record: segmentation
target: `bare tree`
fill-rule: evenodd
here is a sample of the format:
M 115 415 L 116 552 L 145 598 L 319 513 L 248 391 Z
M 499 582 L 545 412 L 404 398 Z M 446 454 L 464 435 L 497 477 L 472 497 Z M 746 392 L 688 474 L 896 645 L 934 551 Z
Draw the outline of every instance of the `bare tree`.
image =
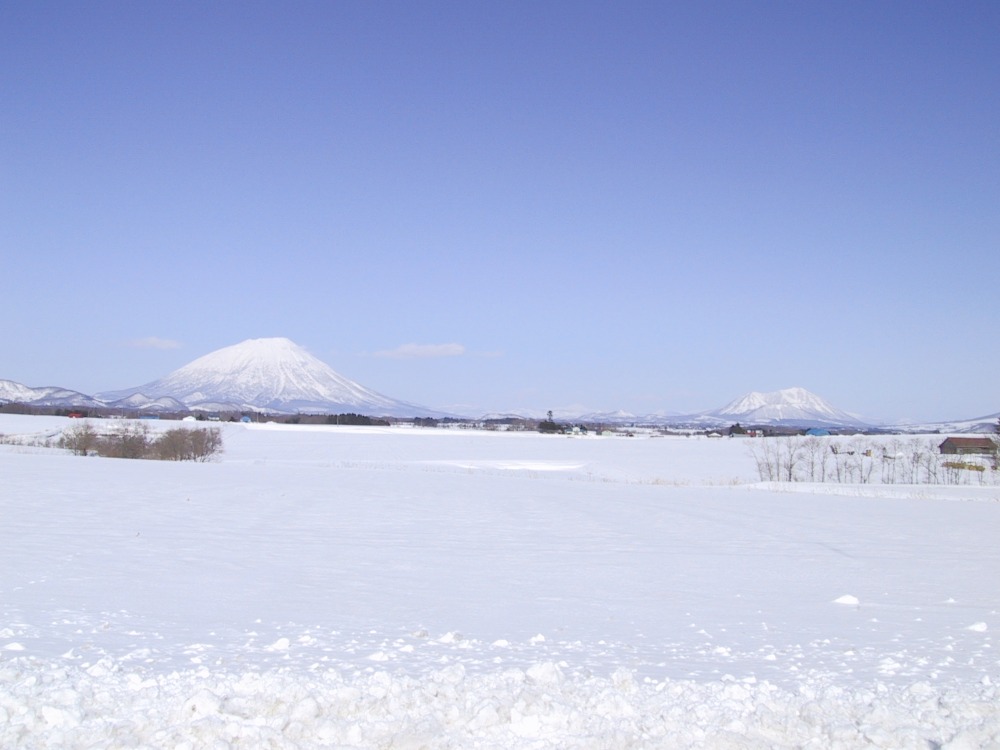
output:
M 924 464 L 923 456 L 925 452 L 925 447 L 924 442 L 918 438 L 914 438 L 907 442 L 907 451 L 906 455 L 908 463 L 909 484 L 918 484 L 920 480 L 920 474 L 921 468 Z
M 206 462 L 215 455 L 223 451 L 223 445 L 221 431 L 215 427 L 188 431 L 189 460 Z
M 848 461 L 850 457 L 850 451 L 845 445 L 838 443 L 834 443 L 831 447 L 831 452 L 833 456 L 833 462 L 834 476 L 837 482 L 849 482 L 849 472 Z
M 760 481 L 776 481 L 780 480 L 779 471 L 779 459 L 777 442 L 770 438 L 761 438 L 752 442 L 750 451 L 757 467 Z
M 826 467 L 828 456 L 826 441 L 816 436 L 808 436 L 803 442 L 804 461 L 810 482 L 826 482 Z
M 145 458 L 149 444 L 149 429 L 147 425 L 141 422 L 123 421 L 118 424 L 113 432 L 103 441 L 101 455 L 120 458 Z
M 166 431 L 155 441 L 153 448 L 157 457 L 163 460 L 184 461 L 207 461 L 214 455 L 222 450 L 221 431 L 217 428 L 195 429 L 175 428 Z
M 896 483 L 897 470 L 901 461 L 904 457 L 902 450 L 902 444 L 898 439 L 894 439 L 883 447 L 882 456 L 882 482 L 885 484 L 892 484 Z
M 854 480 L 861 484 L 870 483 L 875 464 L 874 455 L 874 450 L 870 444 L 860 437 L 856 437 L 850 441 L 850 472 Z
M 182 428 L 173 428 L 161 434 L 155 443 L 155 452 L 158 458 L 165 460 L 181 461 L 190 459 L 190 449 L 188 436 L 189 430 Z
M 923 460 L 926 478 L 926 482 L 930 484 L 936 484 L 939 480 L 939 475 L 940 463 L 939 456 L 930 445 L 925 443 L 923 455 Z
M 99 435 L 88 420 L 75 425 L 63 433 L 58 442 L 59 447 L 70 450 L 76 455 L 86 456 L 97 450 Z
M 780 457 L 779 461 L 780 471 L 780 477 L 786 481 L 790 482 L 798 480 L 796 471 L 804 453 L 802 441 L 799 437 L 786 437 L 777 439 L 780 441 L 779 445 Z
M 994 444 L 993 459 L 993 471 L 1000 471 L 1000 417 L 998 417 L 997 424 L 995 428 L 995 433 L 993 437 Z

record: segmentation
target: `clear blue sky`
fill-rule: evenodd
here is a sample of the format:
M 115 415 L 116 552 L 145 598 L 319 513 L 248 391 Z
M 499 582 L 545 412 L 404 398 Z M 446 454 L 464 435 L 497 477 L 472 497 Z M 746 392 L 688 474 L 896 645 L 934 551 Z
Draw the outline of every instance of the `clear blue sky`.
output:
M 973 417 L 1000 411 L 1000 2 L 245 2 L 40 2 L 0 4 L 0 312 L 4 325 L 0 378 L 92 392 L 141 384 L 218 348 L 250 338 L 287 335 L 351 379 L 399 399 L 472 412 L 522 408 L 690 412 L 720 406 L 748 391 L 803 386 L 848 411 L 884 419 Z

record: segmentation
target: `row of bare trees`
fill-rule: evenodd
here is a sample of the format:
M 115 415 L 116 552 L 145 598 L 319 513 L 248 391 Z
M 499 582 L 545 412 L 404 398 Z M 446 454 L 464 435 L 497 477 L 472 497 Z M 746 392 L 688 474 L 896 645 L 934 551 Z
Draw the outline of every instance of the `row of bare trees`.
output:
M 172 428 L 156 435 L 152 435 L 147 425 L 141 422 L 127 421 L 118 422 L 108 431 L 100 432 L 87 420 L 62 433 L 57 446 L 71 451 L 77 455 L 98 455 L 107 457 L 180 461 L 206 461 L 222 451 L 222 437 L 219 428 Z
M 824 437 L 789 436 L 785 437 L 754 439 L 750 448 L 761 481 L 794 482 L 827 482 L 857 484 L 970 484 L 985 485 L 1000 482 L 1000 469 L 997 465 L 997 452 L 992 456 L 946 456 L 938 453 L 939 439 L 913 438 L 875 438 L 860 436 L 846 440 Z

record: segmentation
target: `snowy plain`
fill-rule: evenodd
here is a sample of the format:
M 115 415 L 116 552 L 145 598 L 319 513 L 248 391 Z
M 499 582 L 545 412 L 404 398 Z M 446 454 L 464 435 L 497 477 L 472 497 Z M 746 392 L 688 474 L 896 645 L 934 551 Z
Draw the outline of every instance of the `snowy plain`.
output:
M 745 439 L 573 437 L 458 430 L 224 424 L 225 453 L 210 463 L 180 463 L 80 457 L 41 446 L 0 444 L 0 743 L 1 747 L 672 748 L 1000 748 L 1000 658 L 993 636 L 1000 624 L 1000 486 L 761 484 Z M 59 435 L 73 420 L 0 415 L 0 433 L 36 443 Z

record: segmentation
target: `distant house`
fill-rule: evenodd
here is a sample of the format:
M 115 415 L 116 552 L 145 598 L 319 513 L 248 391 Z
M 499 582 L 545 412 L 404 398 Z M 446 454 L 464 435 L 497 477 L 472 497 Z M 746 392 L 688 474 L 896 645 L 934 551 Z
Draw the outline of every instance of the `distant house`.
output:
M 992 455 L 997 452 L 997 444 L 990 437 L 949 437 L 940 444 L 939 451 L 941 455 Z
M 805 433 L 806 436 L 830 436 L 831 434 L 829 430 L 822 428 L 818 428 L 814 427 L 807 430 Z
M 727 434 L 731 437 L 763 437 L 764 433 L 763 429 L 757 428 L 744 428 L 738 422 L 727 430 Z

